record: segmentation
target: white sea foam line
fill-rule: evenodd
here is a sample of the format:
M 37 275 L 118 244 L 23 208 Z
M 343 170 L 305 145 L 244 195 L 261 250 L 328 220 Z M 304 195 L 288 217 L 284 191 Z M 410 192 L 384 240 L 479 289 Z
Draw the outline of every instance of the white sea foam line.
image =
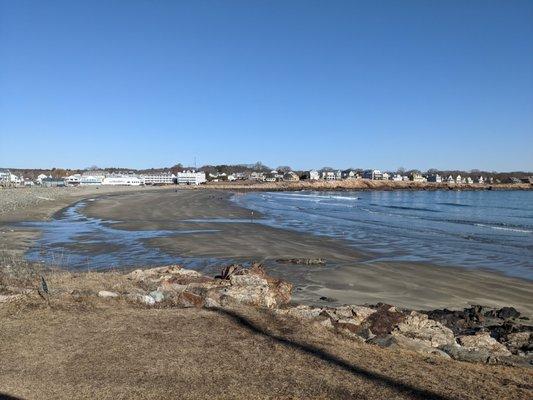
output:
M 477 226 L 491 228 L 491 229 L 500 230 L 517 232 L 522 233 L 532 233 L 532 231 L 523 229 L 513 228 L 509 228 L 492 226 L 479 223 L 474 224 Z
M 36 196 L 37 198 L 50 201 L 52 201 L 55 199 L 40 196 Z
M 338 200 L 347 200 L 354 201 L 359 200 L 359 197 L 339 196 L 327 195 L 329 196 L 321 195 L 309 195 L 295 194 L 277 193 L 276 196 L 283 197 L 293 198 L 310 199 L 321 199 L 328 200 L 326 199 Z

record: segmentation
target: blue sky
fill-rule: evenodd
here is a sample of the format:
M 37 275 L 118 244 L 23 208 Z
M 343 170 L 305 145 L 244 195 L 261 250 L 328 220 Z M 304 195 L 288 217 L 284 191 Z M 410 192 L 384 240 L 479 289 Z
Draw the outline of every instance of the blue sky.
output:
M 382 1 L 162 1 L 136 0 L 46 1 L 0 0 L 0 167 L 55 167 L 119 166 L 139 168 L 191 163 L 206 164 L 263 162 L 271 166 L 290 165 L 296 168 L 322 167 L 443 168 L 533 171 L 533 1 L 418 1 L 414 0 Z

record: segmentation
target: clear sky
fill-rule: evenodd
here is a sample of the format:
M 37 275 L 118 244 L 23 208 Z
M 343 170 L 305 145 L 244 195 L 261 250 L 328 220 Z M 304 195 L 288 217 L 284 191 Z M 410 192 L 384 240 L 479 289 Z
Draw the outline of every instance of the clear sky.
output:
M 246 0 L 191 1 L 131 0 L 44 1 L 0 0 L 0 166 L 85 168 L 91 165 L 142 168 L 194 163 L 203 164 L 263 162 L 271 166 L 290 165 L 296 168 L 335 167 L 447 169 L 533 170 L 533 1 L 507 0 L 495 1 L 457 0 L 338 1 Z

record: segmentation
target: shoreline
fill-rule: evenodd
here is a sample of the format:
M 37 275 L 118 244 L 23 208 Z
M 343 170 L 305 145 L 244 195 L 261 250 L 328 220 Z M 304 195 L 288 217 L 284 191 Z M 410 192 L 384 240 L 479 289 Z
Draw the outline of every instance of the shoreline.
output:
M 166 253 L 187 257 L 210 257 L 223 260 L 248 261 L 254 260 L 264 262 L 270 274 L 292 282 L 295 286 L 294 300 L 302 304 L 315 305 L 362 304 L 383 301 L 411 309 L 462 308 L 471 304 L 483 304 L 493 306 L 513 306 L 525 314 L 533 317 L 533 285 L 531 281 L 510 277 L 497 272 L 484 270 L 471 270 L 458 266 L 443 267 L 420 263 L 374 261 L 369 257 L 339 240 L 268 227 L 257 223 L 227 223 L 213 222 L 218 218 L 247 218 L 250 211 L 229 200 L 233 194 L 227 191 L 185 190 L 160 190 L 122 193 L 98 193 L 98 201 L 89 202 L 81 211 L 88 216 L 119 221 L 114 227 L 127 230 L 176 229 L 184 228 L 215 229 L 220 233 L 207 236 L 197 235 L 168 236 L 148 240 L 146 244 Z M 329 261 L 325 267 L 284 264 L 279 264 L 274 261 L 279 258 L 325 258 Z M 20 244 L 20 236 L 25 234 L 18 231 L 11 241 L 12 247 L 16 242 L 22 247 L 31 243 L 34 238 L 27 234 L 25 243 Z M 58 213 L 65 209 L 58 203 L 51 214 Z M 7 236 L 2 234 L 2 246 L 8 244 Z M 194 223 L 183 221 L 198 218 Z M 329 298 L 326 303 L 319 298 Z

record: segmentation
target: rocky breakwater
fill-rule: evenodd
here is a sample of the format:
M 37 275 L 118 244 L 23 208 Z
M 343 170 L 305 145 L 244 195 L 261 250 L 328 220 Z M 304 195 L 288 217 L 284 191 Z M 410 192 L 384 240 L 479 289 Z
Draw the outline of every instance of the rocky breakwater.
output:
M 533 328 L 518 311 L 510 307 L 499 309 L 475 306 L 459 311 L 444 310 L 422 311 L 399 309 L 388 304 L 364 305 L 348 305 L 336 307 L 317 307 L 290 304 L 292 287 L 290 283 L 268 276 L 260 264 L 253 264 L 249 269 L 235 264 L 225 268 L 221 274 L 213 278 L 175 265 L 130 272 L 127 276 L 137 290 L 126 293 L 99 291 L 98 296 L 109 299 L 124 298 L 150 306 L 203 307 L 210 308 L 230 308 L 236 305 L 244 305 L 268 309 L 280 318 L 295 318 L 304 323 L 311 323 L 357 340 L 384 347 L 404 348 L 420 353 L 472 362 L 497 363 L 512 365 L 533 365 Z

